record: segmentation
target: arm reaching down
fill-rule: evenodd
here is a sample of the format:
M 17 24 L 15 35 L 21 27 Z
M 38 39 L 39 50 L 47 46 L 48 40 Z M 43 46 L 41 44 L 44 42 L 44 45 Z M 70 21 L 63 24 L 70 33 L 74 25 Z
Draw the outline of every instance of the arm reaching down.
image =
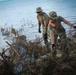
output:
M 54 35 L 53 31 L 50 31 L 50 34 L 51 44 L 55 44 Z

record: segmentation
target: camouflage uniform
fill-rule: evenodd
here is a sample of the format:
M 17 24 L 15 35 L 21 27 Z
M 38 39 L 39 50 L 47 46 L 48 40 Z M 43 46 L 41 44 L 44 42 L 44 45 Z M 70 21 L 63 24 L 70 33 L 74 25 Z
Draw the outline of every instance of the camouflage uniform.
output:
M 46 29 L 44 23 L 44 21 L 49 22 L 49 18 L 47 14 L 45 12 L 41 12 L 43 13 L 43 15 L 38 17 L 38 14 L 37 17 L 38 19 L 41 24 L 42 28 L 42 33 L 44 40 L 44 42 L 47 48 L 48 48 L 48 39 L 46 39 L 44 38 L 45 30 Z M 48 31 L 47 29 L 47 33 L 48 35 Z
M 59 27 L 60 28 L 55 28 L 50 25 L 49 26 L 49 30 L 53 31 L 54 32 L 55 44 L 57 44 L 57 39 L 59 35 L 61 42 L 61 44 L 60 45 L 62 50 L 64 51 L 67 51 L 65 49 L 67 45 L 66 36 L 66 32 L 64 28 L 61 23 L 64 19 L 63 17 L 59 16 L 57 16 L 56 21 L 53 23 Z M 66 53 L 67 52 L 65 52 L 65 53 Z

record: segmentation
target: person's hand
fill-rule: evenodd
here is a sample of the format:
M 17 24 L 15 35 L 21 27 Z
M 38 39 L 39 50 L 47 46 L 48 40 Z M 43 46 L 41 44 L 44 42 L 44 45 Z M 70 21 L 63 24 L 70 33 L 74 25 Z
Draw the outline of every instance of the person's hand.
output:
M 56 45 L 54 44 L 52 44 L 52 49 L 56 49 Z
M 44 34 L 44 39 L 47 39 L 47 33 Z
M 38 30 L 39 33 L 41 33 L 40 27 Z
M 72 27 L 76 29 L 76 26 L 74 26 Z

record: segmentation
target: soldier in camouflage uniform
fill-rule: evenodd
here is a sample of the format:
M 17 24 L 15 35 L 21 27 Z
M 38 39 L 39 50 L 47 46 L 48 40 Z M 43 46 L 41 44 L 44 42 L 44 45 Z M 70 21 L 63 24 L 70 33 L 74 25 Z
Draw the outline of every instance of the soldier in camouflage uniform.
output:
M 36 8 L 36 10 L 38 22 L 39 27 L 38 28 L 38 32 L 41 33 L 41 25 L 42 27 L 42 33 L 44 40 L 44 42 L 47 48 L 48 48 L 48 42 L 47 38 L 48 28 L 49 17 L 46 13 L 42 11 L 41 7 L 37 7 L 39 8 Z
M 49 26 L 50 36 L 52 47 L 51 52 L 54 57 L 56 54 L 56 49 L 57 37 L 59 36 L 61 40 L 62 44 L 61 47 L 64 51 L 66 54 L 66 50 L 65 49 L 67 44 L 66 37 L 66 31 L 64 27 L 62 26 L 61 22 L 63 22 L 68 25 L 74 28 L 76 28 L 76 26 L 75 26 L 66 20 L 62 17 L 61 16 L 57 16 L 57 13 L 55 11 L 51 11 L 49 14 L 50 19 L 49 22 Z

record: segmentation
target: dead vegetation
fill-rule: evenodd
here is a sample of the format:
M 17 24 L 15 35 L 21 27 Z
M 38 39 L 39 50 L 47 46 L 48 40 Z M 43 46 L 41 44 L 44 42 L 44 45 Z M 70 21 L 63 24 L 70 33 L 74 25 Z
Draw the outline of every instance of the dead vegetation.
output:
M 6 49 L 3 49 L 1 53 L 0 54 L 0 75 L 76 75 L 76 64 L 75 66 L 76 62 L 76 41 L 75 43 L 72 37 L 72 39 L 68 38 L 66 39 L 68 39 L 69 55 L 69 56 L 67 55 L 59 57 L 54 58 L 56 59 L 51 58 L 50 51 L 50 49 L 48 50 L 45 49 L 47 48 L 40 43 L 44 40 L 42 39 L 36 39 L 36 40 L 32 42 L 32 41 L 27 42 L 26 37 L 25 35 L 20 35 L 19 37 L 19 35 L 14 39 L 16 39 L 14 43 L 10 44 L 10 43 L 6 41 L 6 43 L 10 46 Z M 61 53 L 63 53 L 62 51 Z M 75 35 L 74 36 L 75 38 Z

